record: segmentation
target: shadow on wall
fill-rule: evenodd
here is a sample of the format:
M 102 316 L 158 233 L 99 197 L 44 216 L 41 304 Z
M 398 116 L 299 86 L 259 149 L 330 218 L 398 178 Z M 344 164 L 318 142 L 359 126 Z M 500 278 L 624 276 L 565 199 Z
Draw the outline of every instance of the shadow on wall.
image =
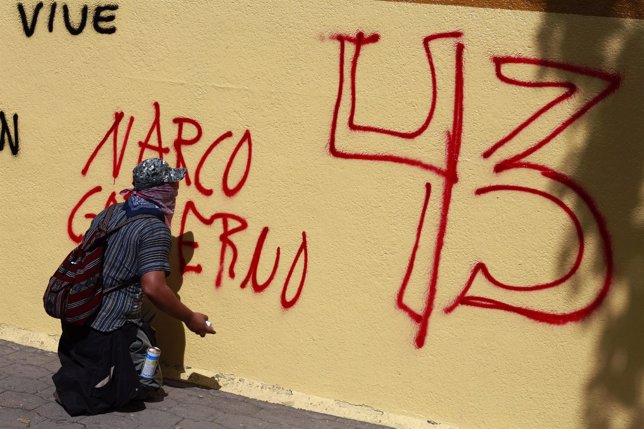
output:
M 622 87 L 591 110 L 581 120 L 589 129 L 581 150 L 567 161 L 567 173 L 579 184 L 588 189 L 607 221 L 611 239 L 615 267 L 609 300 L 617 295 L 625 297 L 624 304 L 613 312 L 613 308 L 602 310 L 603 325 L 597 347 L 597 356 L 594 371 L 588 382 L 585 393 L 585 427 L 596 428 L 626 427 L 634 429 L 644 427 L 643 390 L 644 378 L 644 223 L 642 216 L 641 198 L 644 163 L 644 76 L 644 32 L 641 25 L 637 28 L 622 20 L 610 19 L 600 28 L 590 28 L 577 25 L 566 16 L 555 13 L 546 13 L 544 17 L 538 40 L 541 58 L 577 63 L 579 52 L 583 50 L 583 65 L 591 68 L 617 72 L 622 78 Z M 615 16 L 616 8 L 631 8 L 635 11 L 644 9 L 644 0 L 619 1 L 615 0 L 594 1 L 595 15 Z M 580 215 L 586 212 L 581 206 L 576 208 L 585 231 L 595 231 L 593 218 Z M 586 0 L 565 1 L 569 10 L 585 11 L 589 6 Z M 546 0 L 545 5 L 546 12 L 561 12 L 561 0 Z M 605 275 L 604 261 L 599 260 L 593 263 L 598 275 Z M 564 257 L 577 249 L 565 247 L 560 250 Z M 569 242 L 576 246 L 574 237 Z
M 144 304 L 149 310 L 145 313 L 154 312 L 154 317 L 152 324 L 156 332 L 156 337 L 159 348 L 162 350 L 161 359 L 164 370 L 164 376 L 173 379 L 178 379 L 180 375 L 185 372 L 184 360 L 186 341 L 186 335 L 183 323 L 155 309 L 151 303 L 147 302 Z M 178 248 L 179 237 L 172 237 L 170 261 L 171 269 L 171 273 L 166 280 L 168 285 L 174 293 L 178 295 L 183 283 L 183 276 L 179 265 Z M 184 247 L 183 255 L 188 264 L 192 258 L 195 251 L 189 247 Z M 192 232 L 186 232 L 183 236 L 183 240 L 189 242 L 194 240 L 194 236 Z

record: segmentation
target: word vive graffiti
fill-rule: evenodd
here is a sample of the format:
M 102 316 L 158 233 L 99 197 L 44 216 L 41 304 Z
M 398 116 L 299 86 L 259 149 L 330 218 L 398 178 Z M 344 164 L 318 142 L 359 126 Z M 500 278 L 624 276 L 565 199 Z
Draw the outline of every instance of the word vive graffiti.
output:
M 425 343 L 439 285 L 439 276 L 454 188 L 459 182 L 458 166 L 462 145 L 464 106 L 464 45 L 461 32 L 449 32 L 430 35 L 421 40 L 428 66 L 428 79 L 431 84 L 427 113 L 416 130 L 404 131 L 357 123 L 356 116 L 358 93 L 359 60 L 366 46 L 379 42 L 380 35 L 359 33 L 333 35 L 339 47 L 339 83 L 330 127 L 329 150 L 332 156 L 344 159 L 390 162 L 420 169 L 439 178 L 438 187 L 427 181 L 416 234 L 406 270 L 396 297 L 396 304 L 418 327 L 415 339 L 415 347 L 422 348 Z M 518 193 L 538 198 L 547 204 L 553 204 L 572 222 L 577 240 L 577 254 L 569 270 L 558 279 L 527 285 L 509 284 L 500 280 L 482 259 L 475 263 L 468 280 L 461 291 L 443 311 L 448 315 L 462 305 L 506 311 L 540 322 L 558 325 L 585 319 L 601 304 L 608 292 L 612 280 L 613 260 L 610 238 L 603 216 L 590 195 L 569 176 L 549 166 L 530 161 L 529 157 L 549 144 L 573 123 L 619 88 L 621 78 L 615 74 L 579 66 L 532 58 L 496 56 L 491 59 L 497 79 L 504 84 L 530 89 L 549 88 L 561 89 L 561 94 L 521 121 L 501 139 L 484 150 L 481 156 L 488 163 L 501 148 L 508 146 L 514 149 L 508 156 L 508 150 L 491 164 L 492 175 L 513 181 L 510 171 L 532 173 L 535 182 L 544 187 L 555 184 L 566 189 L 588 211 L 598 233 L 604 268 L 603 279 L 592 299 L 574 308 L 547 310 L 492 298 L 471 292 L 474 281 L 481 277 L 494 287 L 517 294 L 527 294 L 566 286 L 579 271 L 585 256 L 585 239 L 578 213 L 550 191 L 516 183 L 478 187 L 473 194 L 478 197 L 498 193 Z M 574 79 L 595 81 L 593 92 L 576 111 L 563 113 L 565 117 L 546 135 L 527 143 L 515 138 L 546 114 L 581 91 Z M 417 255 L 420 244 L 426 241 L 433 242 L 434 251 L 425 288 L 425 300 L 420 309 L 413 309 L 406 299 L 412 273 L 418 266 Z M 428 156 L 416 156 L 405 153 L 401 142 L 420 142 L 428 152 L 436 143 L 428 138 L 430 126 L 435 119 L 438 98 L 453 100 L 451 104 L 441 104 L 451 122 L 444 137 L 437 141 L 445 148 Z M 453 65 L 453 75 L 438 83 L 435 59 L 433 53 L 437 44 L 448 45 L 452 51 L 450 58 L 443 59 Z M 538 71 L 555 71 L 570 76 L 570 81 L 537 81 L 516 77 L 519 69 Z M 443 189 L 439 196 L 439 219 L 433 236 L 427 236 L 426 216 L 435 188 Z M 453 89 L 439 94 L 439 87 Z M 384 137 L 389 146 L 381 146 Z
M 95 6 L 92 16 L 92 25 L 95 31 L 100 34 L 112 34 L 116 32 L 116 27 L 109 24 L 116 19 L 114 12 L 118 9 L 118 5 L 112 4 Z M 75 36 L 81 34 L 85 28 L 88 20 L 88 5 L 83 5 L 80 9 L 80 13 L 73 12 L 74 16 L 65 2 L 62 6 L 62 19 L 65 27 L 70 34 Z M 30 37 L 34 35 L 40 12 L 44 5 L 43 2 L 39 2 L 33 7 L 30 18 L 27 11 L 22 3 L 17 3 L 17 8 L 20 15 L 23 30 L 26 36 Z M 50 33 L 54 31 L 57 12 L 57 2 L 52 2 L 49 6 L 49 14 L 47 22 L 47 28 Z
M 7 142 L 10 149 L 12 155 L 17 156 L 20 148 L 19 144 L 18 121 L 18 114 L 13 114 L 13 136 L 12 136 L 10 127 L 8 123 L 4 112 L 0 110 L 0 125 L 1 129 L 0 134 L 0 151 L 4 151 L 5 142 Z
M 203 152 L 195 168 L 188 165 L 183 152 L 184 147 L 198 144 L 202 138 L 203 132 L 201 124 L 195 119 L 187 117 L 175 117 L 172 121 L 176 126 L 176 134 L 172 148 L 176 156 L 176 167 L 186 168 L 185 186 L 193 186 L 205 198 L 211 197 L 215 192 L 203 179 L 205 163 L 214 155 L 213 151 L 221 145 L 235 144 L 234 149 L 228 159 L 221 178 L 221 191 L 226 198 L 233 198 L 245 187 L 251 167 L 253 144 L 250 130 L 245 130 L 236 143 L 233 132 L 227 131 L 216 137 Z M 178 256 L 181 273 L 202 273 L 202 264 L 188 264 L 186 256 L 186 248 L 197 249 L 200 243 L 185 238 L 189 219 L 210 227 L 220 226 L 219 241 L 218 269 L 214 284 L 217 289 L 222 285 L 225 277 L 235 279 L 239 247 L 234 238 L 248 229 L 248 221 L 238 214 L 223 212 L 205 214 L 199 209 L 196 201 L 188 199 L 181 210 L 177 207 L 177 213 L 181 213 L 178 243 Z M 81 171 L 81 176 L 86 176 L 102 149 L 111 138 L 112 144 L 112 175 L 115 180 L 119 176 L 135 118 L 131 115 L 125 124 L 123 112 L 116 112 L 112 124 L 102 139 L 96 146 Z M 294 256 L 282 285 L 280 301 L 283 308 L 289 309 L 299 301 L 305 283 L 308 266 L 307 233 L 302 231 L 300 245 Z M 274 281 L 280 262 L 281 247 L 276 247 L 271 274 L 262 281 L 257 278 L 265 242 L 271 228 L 264 225 L 256 241 L 249 267 L 240 284 L 242 290 L 249 285 L 255 293 L 264 292 Z M 155 115 L 145 138 L 138 142 L 138 162 L 149 157 L 165 158 L 171 151 L 171 147 L 164 146 L 161 131 L 161 117 L 160 104 L 154 102 Z M 79 217 L 82 208 L 90 198 L 98 197 L 103 191 L 103 187 L 97 184 L 82 195 L 69 214 L 67 228 L 69 237 L 76 243 L 81 243 L 82 234 L 74 229 L 75 222 Z M 231 179 L 231 171 L 238 162 L 243 163 L 243 173 L 239 179 Z M 114 190 L 105 197 L 104 208 L 117 203 L 117 194 Z M 300 277 L 296 287 L 291 285 L 297 272 Z M 91 219 L 95 217 L 96 213 L 85 213 L 84 218 Z M 123 126 L 125 133 L 120 144 L 118 138 Z M 245 153 L 245 159 L 239 154 Z

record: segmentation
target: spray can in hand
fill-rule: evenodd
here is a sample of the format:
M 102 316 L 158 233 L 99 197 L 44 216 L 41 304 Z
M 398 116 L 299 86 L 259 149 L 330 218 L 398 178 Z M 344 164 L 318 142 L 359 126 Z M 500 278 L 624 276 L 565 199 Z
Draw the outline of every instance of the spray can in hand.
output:
M 147 351 L 145 361 L 140 375 L 144 378 L 149 379 L 153 379 L 157 368 L 160 355 L 162 351 L 157 347 L 150 347 Z

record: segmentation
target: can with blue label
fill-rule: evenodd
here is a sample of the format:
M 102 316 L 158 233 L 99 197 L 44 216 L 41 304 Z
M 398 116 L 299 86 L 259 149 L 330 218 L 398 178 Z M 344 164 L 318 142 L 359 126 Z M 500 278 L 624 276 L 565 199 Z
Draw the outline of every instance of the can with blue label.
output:
M 155 373 L 157 368 L 160 355 L 162 351 L 157 347 L 150 347 L 147 351 L 145 361 L 140 375 L 144 378 L 150 379 L 154 378 Z

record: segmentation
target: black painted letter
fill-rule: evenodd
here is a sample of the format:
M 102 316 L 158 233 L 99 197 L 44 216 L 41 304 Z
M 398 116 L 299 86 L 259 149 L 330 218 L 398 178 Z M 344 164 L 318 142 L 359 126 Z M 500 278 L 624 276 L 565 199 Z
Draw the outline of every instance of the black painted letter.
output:
M 115 20 L 115 14 L 107 15 L 101 15 L 105 11 L 115 11 L 118 9 L 118 5 L 106 5 L 104 6 L 97 6 L 94 12 L 93 24 L 95 31 L 101 34 L 111 34 L 117 31 L 115 26 L 105 27 L 100 25 L 102 22 L 107 23 Z
M 14 132 L 14 136 L 12 137 L 9 126 L 6 119 L 4 112 L 0 112 L 0 123 L 1 127 L 0 140 L 0 152 L 4 149 L 5 140 L 5 136 L 7 137 L 9 146 L 11 151 L 12 155 L 17 156 L 19 149 L 18 118 L 18 114 L 13 115 Z
M 20 14 L 24 32 L 27 37 L 31 37 L 34 33 L 37 22 L 38 16 L 40 11 L 43 6 L 43 2 L 39 2 L 34 9 L 33 14 L 31 20 L 31 24 L 29 25 L 24 7 L 22 3 L 18 3 L 17 6 Z
M 57 3 L 53 2 L 50 7 L 50 14 L 48 22 L 48 29 L 50 33 L 53 32 L 54 24 L 54 19 L 56 12 Z
M 63 4 L 63 9 L 65 25 L 70 34 L 75 35 L 79 35 L 83 30 L 86 24 L 87 18 L 87 14 L 88 6 L 86 5 L 83 6 L 81 14 L 81 21 L 78 28 L 74 28 L 70 20 L 69 15 L 69 9 L 67 4 Z

